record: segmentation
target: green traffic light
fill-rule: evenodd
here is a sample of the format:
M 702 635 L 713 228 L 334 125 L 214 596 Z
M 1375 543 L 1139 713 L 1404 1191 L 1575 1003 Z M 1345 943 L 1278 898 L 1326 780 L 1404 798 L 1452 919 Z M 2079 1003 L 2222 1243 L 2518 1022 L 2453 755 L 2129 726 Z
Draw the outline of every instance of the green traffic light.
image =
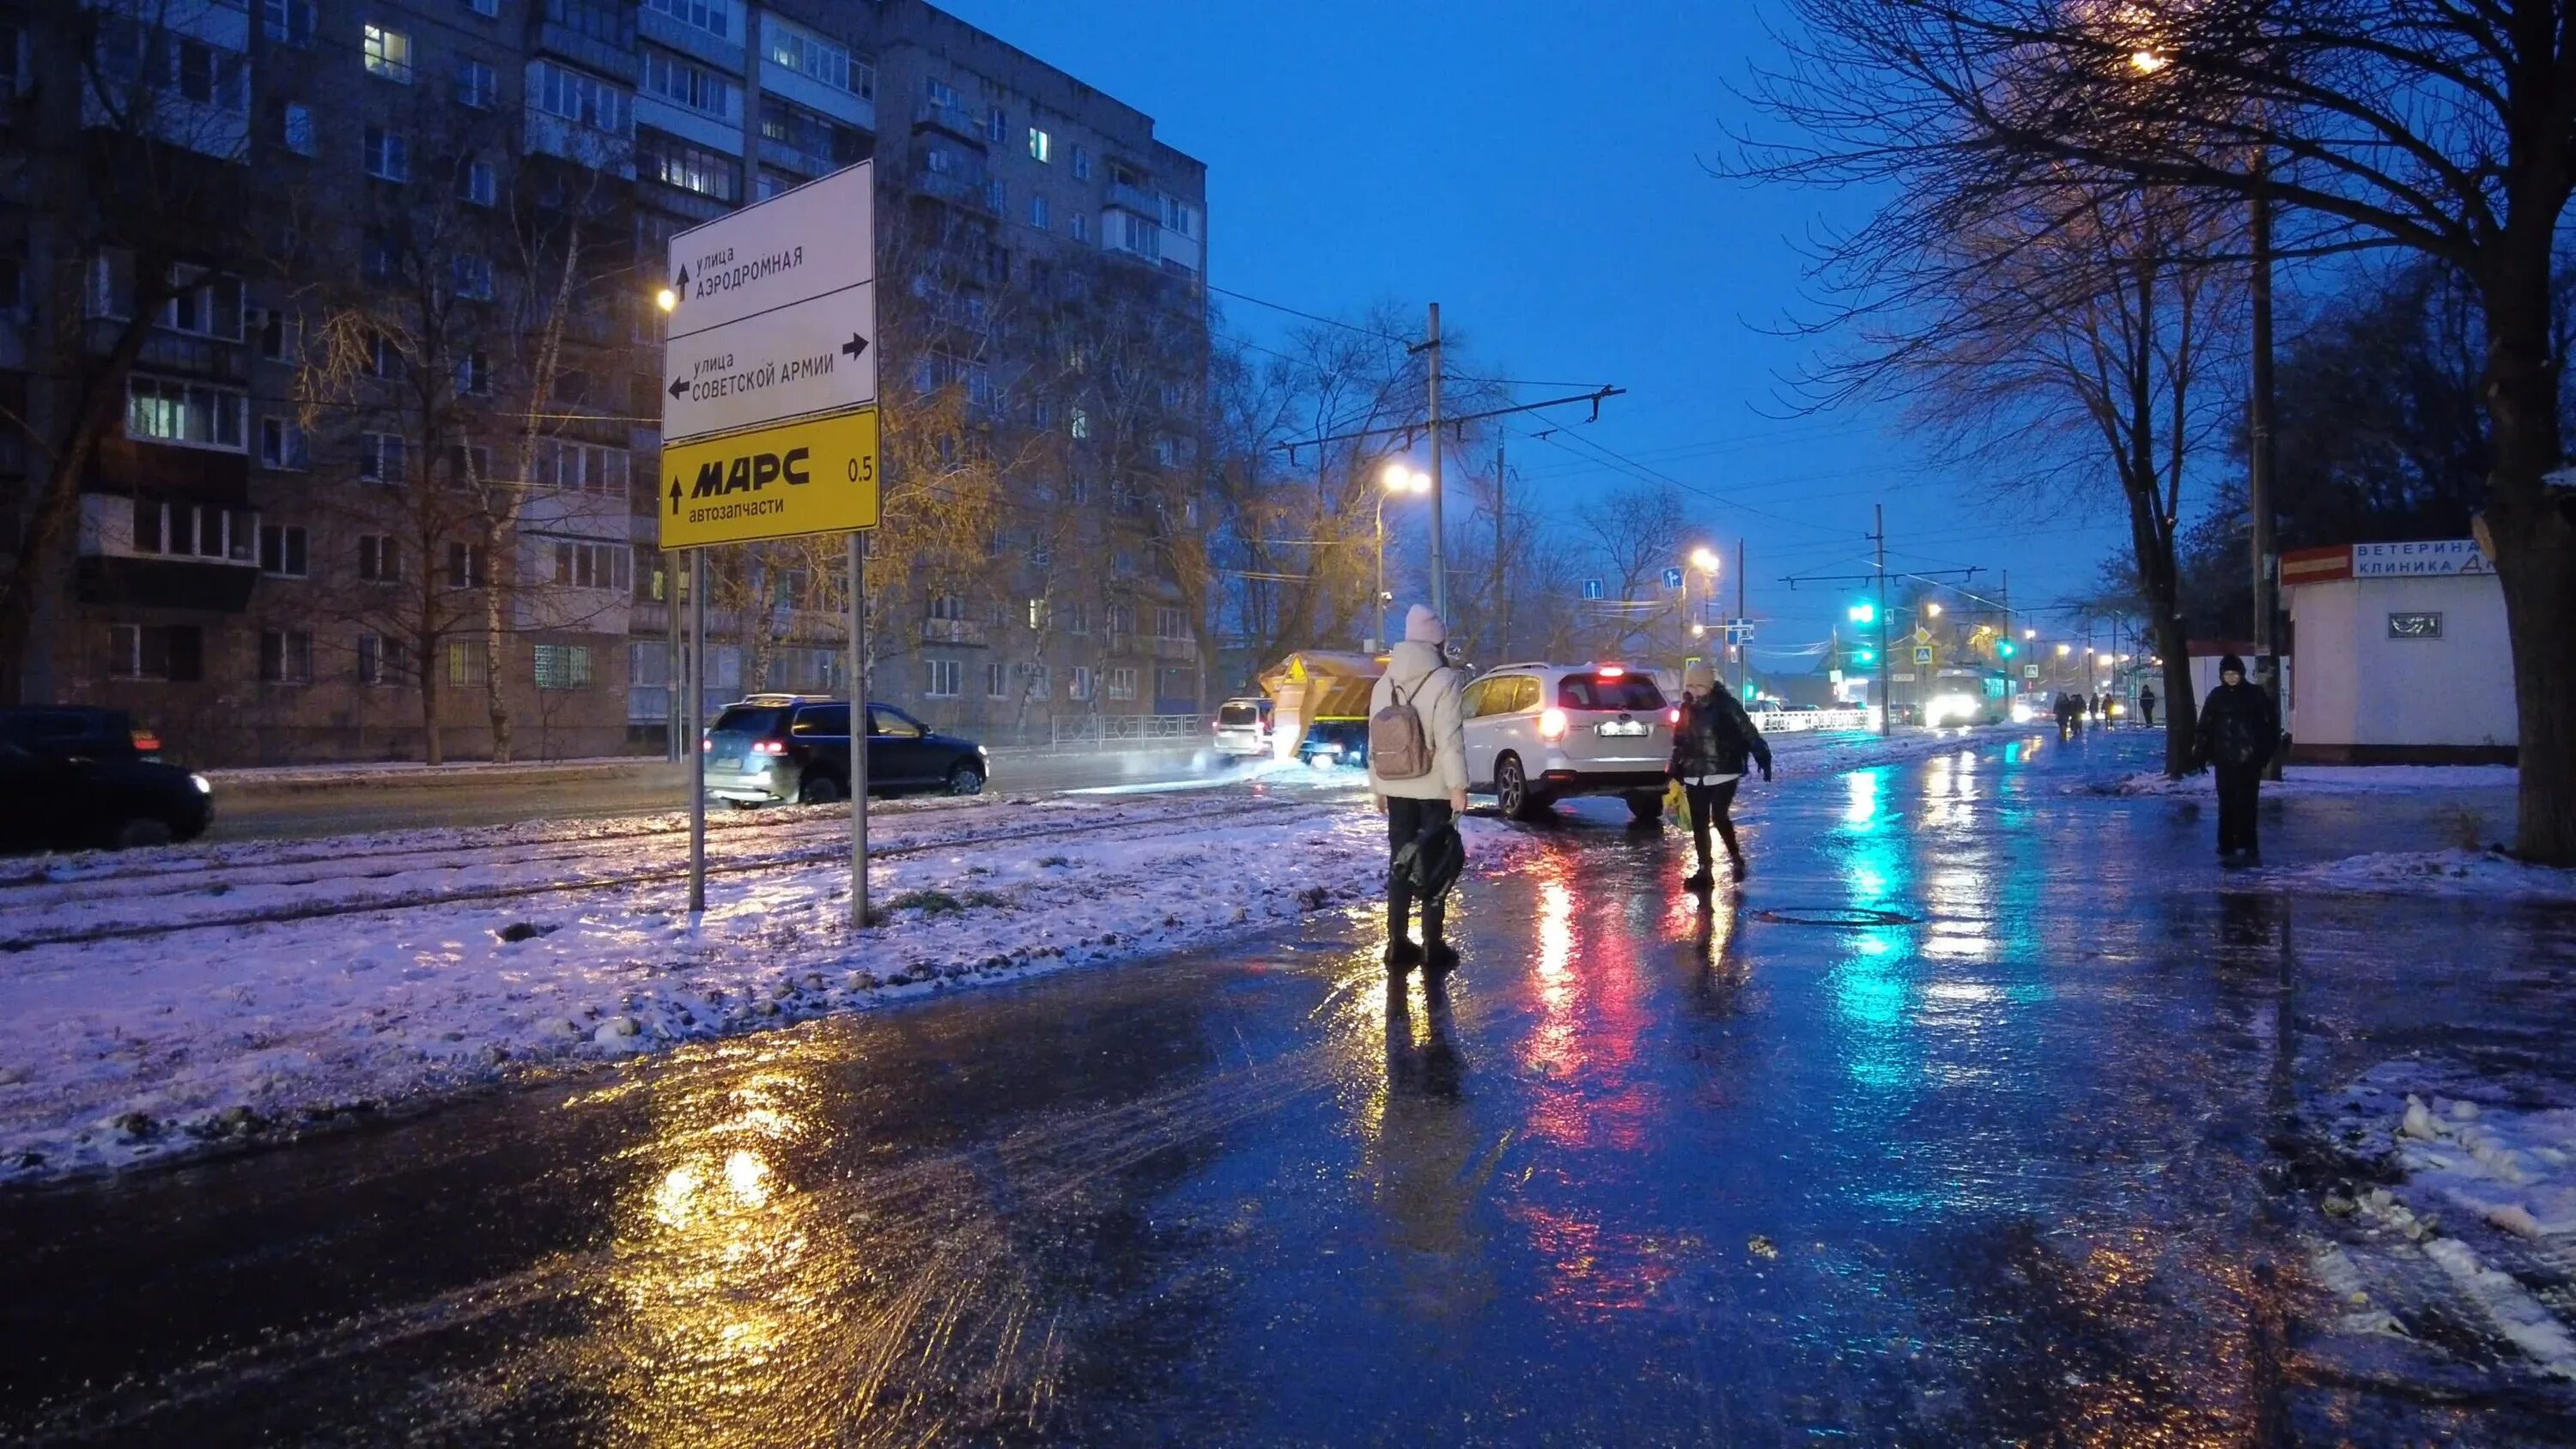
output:
M 1997 646 L 2002 657 L 2012 657 L 2016 652 L 2016 647 L 2012 642 L 2004 641 Z
M 1867 624 L 1874 621 L 1876 612 L 1873 604 L 1866 602 L 1852 604 L 1847 612 L 1850 620 L 1856 623 Z

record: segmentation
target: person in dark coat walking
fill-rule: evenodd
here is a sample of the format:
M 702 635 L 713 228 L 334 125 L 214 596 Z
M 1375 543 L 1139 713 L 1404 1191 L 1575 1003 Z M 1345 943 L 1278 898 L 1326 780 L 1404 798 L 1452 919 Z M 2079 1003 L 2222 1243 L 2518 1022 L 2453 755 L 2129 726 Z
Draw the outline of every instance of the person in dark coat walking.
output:
M 2158 697 L 2151 685 L 2142 685 L 2137 696 L 2143 726 L 2152 728 L 2155 723 L 2155 713 Z
M 2258 865 L 2257 811 L 2261 773 L 2281 740 L 2277 709 L 2267 692 L 2247 679 L 2242 659 L 2230 653 L 2220 661 L 2220 685 L 2211 691 L 2201 710 L 2194 744 L 2196 763 L 2215 767 L 2218 802 L 2218 849 L 2224 865 Z
M 1757 726 L 1731 692 L 1719 687 L 1708 665 L 1696 662 L 1688 667 L 1668 775 L 1683 785 L 1698 861 L 1698 870 L 1683 882 L 1691 890 L 1708 890 L 1714 883 L 1710 838 L 1712 825 L 1723 840 L 1737 884 L 1747 878 L 1750 872 L 1728 812 L 1749 760 L 1757 763 L 1766 782 L 1772 777 L 1772 755 Z

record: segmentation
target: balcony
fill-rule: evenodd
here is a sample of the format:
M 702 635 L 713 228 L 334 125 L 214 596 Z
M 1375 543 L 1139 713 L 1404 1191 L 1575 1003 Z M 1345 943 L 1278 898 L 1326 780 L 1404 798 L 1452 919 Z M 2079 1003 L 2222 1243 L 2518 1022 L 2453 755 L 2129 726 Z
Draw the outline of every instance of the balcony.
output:
M 925 98 L 916 105 L 913 122 L 915 131 L 935 130 L 983 149 L 987 144 L 983 125 L 961 106 L 933 101 Z
M 825 176 L 841 168 L 830 156 L 800 149 L 792 144 L 763 135 L 759 142 L 759 158 L 762 163 L 809 179 Z
M 1112 181 L 1107 190 L 1107 205 L 1129 211 L 1158 225 L 1162 222 L 1162 212 L 1160 197 L 1138 186 L 1126 182 Z
M 1195 662 L 1199 656 L 1195 639 L 1157 637 L 1153 644 L 1153 657 L 1159 660 L 1183 662 Z
M 924 169 L 914 172 L 914 188 L 916 193 L 949 203 L 962 209 L 981 214 L 990 214 L 986 181 L 981 173 L 934 172 Z
M 538 27 L 538 48 L 620 81 L 631 88 L 638 81 L 639 57 L 634 47 L 631 25 L 616 41 L 594 37 L 570 26 L 548 20 Z
M 651 6 L 642 6 L 635 13 L 638 35 L 703 62 L 731 77 L 738 77 L 744 73 L 746 59 L 742 46 L 729 36 L 721 36 L 667 14 Z
M 148 331 L 134 367 L 141 370 L 244 385 L 248 377 L 248 350 L 245 342 L 180 333 L 156 326 Z M 109 352 L 127 324 L 114 318 L 90 318 L 86 324 L 86 344 L 92 355 Z
M 987 644 L 987 626 L 978 620 L 924 619 L 921 637 L 923 643 L 981 647 Z

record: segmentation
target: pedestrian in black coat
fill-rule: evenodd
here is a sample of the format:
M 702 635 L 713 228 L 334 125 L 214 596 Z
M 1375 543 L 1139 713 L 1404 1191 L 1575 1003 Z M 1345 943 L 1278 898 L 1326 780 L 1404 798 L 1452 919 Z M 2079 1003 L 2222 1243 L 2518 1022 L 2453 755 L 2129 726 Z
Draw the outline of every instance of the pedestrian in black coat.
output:
M 1689 667 L 1667 775 L 1683 785 L 1698 861 L 1698 870 L 1684 882 L 1692 890 L 1707 890 L 1714 882 L 1709 835 L 1712 825 L 1725 844 L 1735 880 L 1740 883 L 1750 873 L 1728 812 L 1749 761 L 1757 762 L 1766 781 L 1772 776 L 1771 753 L 1757 726 L 1731 693 L 1718 685 L 1708 665 L 1695 663 Z
M 2141 685 L 2138 697 L 2142 726 L 2153 727 L 2155 723 L 2155 711 L 2158 698 L 2152 687 Z
M 2261 774 L 2280 742 L 2278 711 L 2267 691 L 2247 679 L 2242 659 L 2230 653 L 2220 661 L 2220 685 L 2211 691 L 2200 713 L 2194 744 L 2196 762 L 2215 769 L 2218 799 L 2218 848 L 2223 864 L 2259 864 L 2256 812 Z

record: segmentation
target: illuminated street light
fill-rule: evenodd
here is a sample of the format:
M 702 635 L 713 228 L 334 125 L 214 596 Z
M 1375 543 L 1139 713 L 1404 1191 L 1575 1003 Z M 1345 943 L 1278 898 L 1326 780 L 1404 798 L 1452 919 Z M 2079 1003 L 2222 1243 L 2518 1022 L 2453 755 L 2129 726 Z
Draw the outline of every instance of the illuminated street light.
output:
M 2026 641 L 2035 640 L 2037 632 L 2035 628 L 2026 628 L 2023 636 Z
M 1714 575 L 1720 571 L 1721 561 L 1718 555 L 1711 549 L 1705 546 L 1698 546 L 1693 549 L 1688 560 L 1691 567 L 1705 574 Z
M 1375 516 L 1377 588 L 1372 603 L 1372 617 L 1378 628 L 1373 644 L 1384 647 L 1385 609 L 1391 599 L 1385 587 L 1383 507 L 1387 494 L 1413 495 L 1428 494 L 1432 481 L 1427 473 L 1412 468 L 1399 459 L 1390 459 L 1380 474 L 1381 492 L 1376 500 Z
M 2060 657 L 2065 657 L 2069 655 L 2071 651 L 2071 646 L 2065 643 L 2061 643 L 2056 646 L 2056 654 Z
M 655 299 L 657 307 L 665 313 L 674 311 L 679 299 L 675 291 L 667 286 L 657 292 Z
M 1426 494 L 1429 490 L 1431 480 L 1426 472 L 1412 468 L 1400 460 L 1391 460 L 1381 472 L 1381 484 L 1388 492 L 1400 494 Z
M 1926 604 L 1926 612 L 1929 617 L 1936 618 L 1940 617 L 1943 611 L 1941 605 L 1936 602 Z
M 2165 68 L 2170 62 L 2167 57 L 2155 51 L 2142 49 L 2132 53 L 2128 60 L 2131 67 L 2139 75 L 2151 75 Z

